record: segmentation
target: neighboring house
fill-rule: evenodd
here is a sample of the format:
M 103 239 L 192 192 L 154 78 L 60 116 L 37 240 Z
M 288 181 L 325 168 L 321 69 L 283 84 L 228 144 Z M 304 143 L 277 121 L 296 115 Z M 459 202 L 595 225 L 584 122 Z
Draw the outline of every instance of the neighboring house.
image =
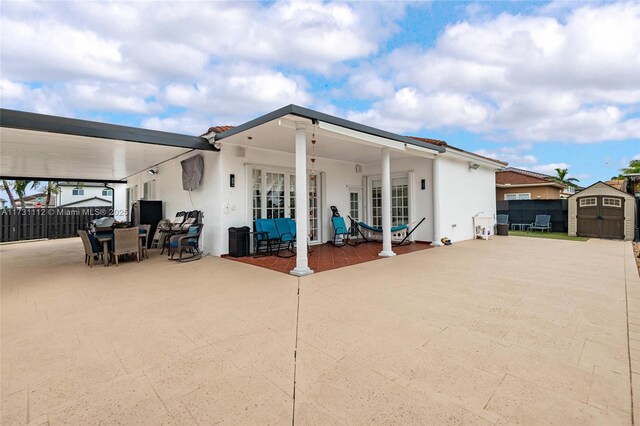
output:
M 112 205 L 113 188 L 106 188 L 104 184 L 96 183 L 85 183 L 79 184 L 76 182 L 60 182 L 56 206 L 61 207 L 74 207 L 81 206 L 104 207 Z
M 132 202 L 140 198 L 162 200 L 164 217 L 173 218 L 178 211 L 197 210 L 203 212 L 202 248 L 216 256 L 229 253 L 229 227 L 252 226 L 255 218 L 295 217 L 298 247 L 293 275 L 305 275 L 312 272 L 308 266 L 306 244 L 320 244 L 332 240 L 331 206 L 336 206 L 343 216 L 349 215 L 366 223 L 384 229 L 381 256 L 393 256 L 391 225 L 414 224 L 425 218 L 424 222 L 411 236 L 412 240 L 439 243 L 444 236 L 455 242 L 475 238 L 474 217 L 494 221 L 496 212 L 496 171 L 505 168 L 506 163 L 467 152 L 437 140 L 406 137 L 294 105 L 289 105 L 235 127 L 213 127 L 199 137 L 2 109 L 0 132 L 3 142 L 1 150 L 12 155 L 2 170 L 8 175 L 41 176 L 76 181 L 126 182 L 128 197 L 115 195 L 115 210 L 127 211 Z M 200 155 L 204 165 L 199 186 L 189 191 L 182 190 L 186 179 L 180 162 Z M 27 161 L 27 154 L 19 149 L 26 139 L 36 144 L 39 162 Z M 89 195 L 85 184 L 83 196 L 102 198 L 101 194 Z M 64 148 L 69 155 L 62 157 L 53 155 Z M 63 188 L 61 204 L 69 203 Z M 87 166 L 86 157 L 96 158 Z
M 637 213 L 636 208 L 636 201 L 633 195 L 610 186 L 603 182 L 597 182 L 569 198 L 568 206 L 569 224 L 568 235 L 573 236 L 581 236 L 599 238 L 633 240 L 636 228 Z
M 566 186 L 554 180 L 551 176 L 547 175 L 511 167 L 496 171 L 496 200 L 519 200 L 542 199 L 556 199 L 567 198 L 574 194 L 578 188 L 571 186 Z
M 0 197 L 0 209 L 4 209 L 7 203 L 7 200 L 1 199 Z
M 47 197 L 47 193 L 36 193 L 23 197 L 24 203 L 24 207 L 18 198 L 15 199 L 16 208 L 39 208 L 44 207 L 45 202 Z M 55 194 L 52 194 L 49 203 L 49 207 L 56 207 L 56 198 Z

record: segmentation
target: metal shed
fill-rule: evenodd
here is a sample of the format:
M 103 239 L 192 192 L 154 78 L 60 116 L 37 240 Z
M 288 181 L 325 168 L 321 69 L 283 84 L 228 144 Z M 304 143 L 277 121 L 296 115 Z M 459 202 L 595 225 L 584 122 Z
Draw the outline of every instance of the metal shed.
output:
M 572 196 L 568 200 L 568 207 L 569 223 L 568 232 L 570 236 L 581 236 L 597 238 L 630 240 L 634 238 L 636 211 L 636 204 L 634 196 L 614 188 L 600 181 Z

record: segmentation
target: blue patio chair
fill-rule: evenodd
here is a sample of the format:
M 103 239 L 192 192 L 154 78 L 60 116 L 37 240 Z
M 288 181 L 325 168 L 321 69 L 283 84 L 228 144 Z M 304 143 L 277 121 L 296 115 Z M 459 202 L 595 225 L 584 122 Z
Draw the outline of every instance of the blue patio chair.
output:
M 332 245 L 336 247 L 342 247 L 348 244 L 351 232 L 349 227 L 347 227 L 344 218 L 340 216 L 332 216 L 331 220 L 334 230 L 334 234 L 333 238 Z M 338 237 L 340 237 L 341 241 L 339 244 Z
M 276 218 L 274 221 L 279 234 L 279 243 L 277 247 L 276 256 L 283 257 L 292 257 L 295 255 L 296 231 L 296 225 L 294 220 L 290 218 Z M 280 254 L 284 250 L 290 253 L 288 254 Z
M 551 232 L 551 215 L 536 215 L 535 220 L 529 227 L 527 231 L 540 230 L 543 232 L 546 230 L 547 232 Z

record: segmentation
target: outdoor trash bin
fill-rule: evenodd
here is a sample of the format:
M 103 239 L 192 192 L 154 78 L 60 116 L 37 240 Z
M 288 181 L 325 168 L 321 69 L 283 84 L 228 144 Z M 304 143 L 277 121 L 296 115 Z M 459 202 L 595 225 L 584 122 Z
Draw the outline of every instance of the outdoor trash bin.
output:
M 241 257 L 248 256 L 250 249 L 249 242 L 250 228 L 246 226 L 242 227 L 231 227 L 228 229 L 229 233 L 229 255 L 233 257 Z
M 507 236 L 508 234 L 508 229 L 509 225 L 507 224 L 496 224 L 497 228 L 496 235 Z

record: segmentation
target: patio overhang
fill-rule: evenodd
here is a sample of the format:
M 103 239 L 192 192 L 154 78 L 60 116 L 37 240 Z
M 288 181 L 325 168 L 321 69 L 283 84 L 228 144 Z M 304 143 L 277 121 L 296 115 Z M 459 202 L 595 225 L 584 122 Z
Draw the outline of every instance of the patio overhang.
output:
M 4 109 L 0 109 L 0 178 L 11 179 L 57 180 L 112 183 L 125 182 L 129 176 L 151 168 L 158 164 L 193 150 L 217 151 L 205 138 L 104 123 Z
M 380 148 L 390 148 L 392 158 L 407 156 L 419 156 L 432 158 L 445 151 L 444 147 L 399 135 L 294 105 L 289 105 L 211 137 L 222 146 L 229 144 L 294 153 L 293 135 L 298 124 L 305 123 L 307 134 L 315 133 L 318 141 L 313 151 L 316 157 L 335 159 L 362 164 L 380 162 Z M 310 154 L 312 146 L 308 144 L 308 151 Z

